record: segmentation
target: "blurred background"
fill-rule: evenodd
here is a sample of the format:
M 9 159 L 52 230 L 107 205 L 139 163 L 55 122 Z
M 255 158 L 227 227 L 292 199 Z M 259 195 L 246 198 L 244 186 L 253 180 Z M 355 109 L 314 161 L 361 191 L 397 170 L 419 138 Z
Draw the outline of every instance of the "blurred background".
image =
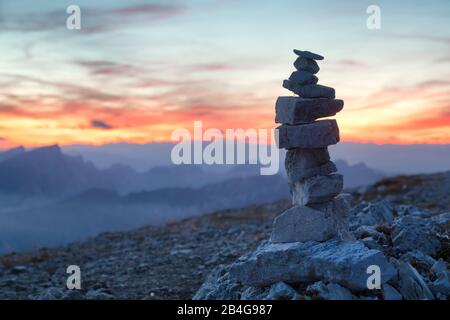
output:
M 58 245 L 95 235 L 102 231 L 123 230 L 151 224 L 156 226 L 220 209 L 244 207 L 289 198 L 283 166 L 277 176 L 259 176 L 259 165 L 172 165 L 170 158 L 172 131 L 179 128 L 192 129 L 194 120 L 202 120 L 205 128 L 268 128 L 274 128 L 274 104 L 277 97 L 291 94 L 280 86 L 293 70 L 294 48 L 313 51 L 326 57 L 320 62 L 319 83 L 336 88 L 336 97 L 345 100 L 344 110 L 337 115 L 342 143 L 329 149 L 349 190 L 367 186 L 382 178 L 402 174 L 420 174 L 450 170 L 450 31 L 448 27 L 449 1 L 376 1 L 381 11 L 381 29 L 368 30 L 366 9 L 373 1 L 194 1 L 63 1 L 1 0 L 0 5 L 0 48 L 2 53 L 0 80 L 0 253 Z M 66 9 L 71 3 L 81 7 L 81 30 L 68 30 Z

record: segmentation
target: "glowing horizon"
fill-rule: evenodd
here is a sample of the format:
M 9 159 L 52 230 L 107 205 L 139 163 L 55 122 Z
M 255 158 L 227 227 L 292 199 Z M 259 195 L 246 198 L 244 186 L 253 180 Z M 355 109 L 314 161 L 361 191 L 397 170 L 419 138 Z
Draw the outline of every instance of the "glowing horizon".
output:
M 450 144 L 450 34 L 447 19 L 450 14 L 450 3 L 437 0 L 433 5 L 413 0 L 407 5 L 379 1 L 382 15 L 382 30 L 368 30 L 365 25 L 368 2 L 332 1 L 303 2 L 299 1 L 266 2 L 204 1 L 130 1 L 125 5 L 119 1 L 99 1 L 95 5 L 87 1 L 77 1 L 82 11 L 82 31 L 69 31 L 65 27 L 67 1 L 42 1 L 38 3 L 30 0 L 26 8 L 15 1 L 3 1 L 0 5 L 0 29 L 3 35 L 0 83 L 0 150 L 21 145 L 28 147 L 51 145 L 169 142 L 172 131 L 178 128 L 191 129 L 195 120 L 201 120 L 207 127 L 222 129 L 275 128 L 274 107 L 277 96 L 292 94 L 281 87 L 282 80 L 288 77 L 293 70 L 294 48 L 314 51 L 326 57 L 320 62 L 319 83 L 336 88 L 336 98 L 345 100 L 344 110 L 337 115 L 342 141 L 383 144 Z

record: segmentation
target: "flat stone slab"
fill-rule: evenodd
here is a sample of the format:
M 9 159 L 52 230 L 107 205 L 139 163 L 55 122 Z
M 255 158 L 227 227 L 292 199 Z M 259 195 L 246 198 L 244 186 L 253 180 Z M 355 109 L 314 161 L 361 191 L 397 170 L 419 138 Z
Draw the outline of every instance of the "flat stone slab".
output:
M 289 81 L 294 85 L 302 85 L 315 84 L 318 82 L 318 78 L 313 74 L 305 71 L 294 71 L 289 78 Z
M 326 212 L 320 211 L 304 206 L 294 206 L 275 218 L 271 238 L 271 242 L 276 243 L 298 242 L 317 241 L 322 242 L 330 239 L 336 235 L 335 225 L 332 216 Z
M 264 242 L 253 252 L 238 259 L 230 268 L 230 275 L 240 283 L 251 286 L 267 286 L 282 281 L 288 283 L 309 283 L 315 281 L 321 281 L 337 283 L 352 290 L 367 290 L 367 280 L 370 275 L 366 273 L 369 266 L 376 265 L 381 268 L 381 284 L 385 283 L 396 275 L 396 271 L 380 251 L 366 248 L 361 242 L 332 240 L 325 242 L 308 242 L 280 243 Z
M 294 149 L 291 149 L 287 151 L 285 159 L 285 166 L 288 179 L 290 183 L 292 183 L 311 177 L 318 175 L 327 175 L 337 171 L 335 164 L 331 160 L 327 148 L 307 149 L 298 148 Z
M 320 70 L 320 68 L 315 60 L 310 59 L 302 57 L 298 57 L 295 61 L 294 63 L 294 67 L 298 70 L 310 72 L 310 73 L 315 74 Z
M 343 100 L 337 99 L 327 99 L 323 98 L 313 99 L 308 99 L 297 97 L 282 96 L 284 97 L 278 97 L 275 108 L 276 110 L 276 114 L 275 123 L 291 124 L 290 125 L 305 123 L 310 123 L 319 118 L 334 116 L 343 109 L 344 104 Z
M 301 181 L 290 184 L 291 189 L 292 201 L 294 205 L 306 205 L 310 204 L 327 202 L 331 200 L 343 190 L 343 176 L 339 174 L 333 174 L 325 176 L 316 176 L 309 178 L 307 178 Z
M 287 149 L 296 148 L 321 148 L 338 143 L 339 141 L 339 129 L 336 120 L 320 120 L 310 124 L 296 125 L 281 125 L 276 130 L 278 147 Z
M 314 60 L 323 60 L 324 58 L 324 57 L 318 54 L 310 52 L 311 51 L 303 51 L 295 49 L 294 48 L 294 53 L 299 56 L 302 57 Z
M 304 98 L 322 98 L 335 99 L 335 89 L 330 87 L 325 86 L 316 84 L 299 85 L 289 80 L 283 80 L 283 87 Z

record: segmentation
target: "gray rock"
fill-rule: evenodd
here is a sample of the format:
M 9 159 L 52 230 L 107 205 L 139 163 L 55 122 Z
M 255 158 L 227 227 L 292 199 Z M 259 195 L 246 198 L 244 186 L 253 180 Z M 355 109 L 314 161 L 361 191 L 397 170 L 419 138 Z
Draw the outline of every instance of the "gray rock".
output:
M 400 217 L 409 215 L 418 216 L 420 216 L 419 217 L 423 215 L 423 211 L 422 211 L 418 208 L 412 205 L 396 205 L 394 208 L 395 213 Z
M 392 209 L 387 202 L 382 201 L 375 203 L 369 203 L 358 215 L 358 220 L 359 224 L 364 225 L 392 224 L 394 220 Z
M 325 86 L 316 84 L 303 85 L 299 85 L 289 80 L 283 80 L 283 87 L 293 92 L 303 98 L 320 98 L 335 99 L 335 89 L 330 87 Z
M 337 171 L 335 164 L 331 162 L 327 148 L 309 149 L 303 149 L 298 148 L 294 149 L 291 149 L 286 152 L 285 165 L 286 173 L 290 183 L 292 183 L 300 180 L 318 175 L 327 175 Z
M 336 238 L 342 240 L 354 240 L 354 238 L 349 231 L 349 220 L 348 222 L 349 212 L 351 207 L 352 195 L 345 193 L 341 193 L 335 197 L 332 201 L 325 203 L 314 204 L 308 205 L 317 210 L 324 212 L 326 217 L 330 217 L 334 226 L 333 229 Z
M 387 240 L 385 235 L 381 232 L 377 231 L 375 227 L 370 225 L 362 225 L 356 229 L 354 233 L 357 239 L 361 239 L 363 238 L 370 237 L 374 239 L 375 241 L 379 241 L 380 240 L 385 241 Z
M 387 283 L 382 285 L 382 289 L 383 295 L 384 300 L 402 300 L 402 295 L 394 288 L 388 284 Z
M 335 99 L 326 99 L 322 98 L 314 99 L 307 99 L 298 97 L 282 96 L 277 99 L 275 108 L 276 110 L 276 114 L 275 123 L 291 124 L 290 125 L 305 123 L 310 123 L 319 118 L 334 116 L 343 109 L 344 104 L 343 100 Z
M 332 217 L 326 215 L 324 212 L 303 206 L 294 206 L 275 218 L 271 237 L 271 241 L 275 243 L 294 242 L 319 241 L 325 241 L 336 235 L 336 232 Z
M 112 295 L 107 291 L 103 289 L 92 289 L 94 290 L 89 290 L 86 294 L 86 299 L 93 300 L 110 300 L 114 299 L 114 296 Z
M 447 297 L 450 296 L 450 274 L 448 271 L 447 264 L 443 260 L 439 260 L 433 265 L 431 269 L 437 278 L 431 283 L 430 288 L 435 295 L 442 295 Z
M 434 299 L 433 295 L 429 288 L 417 270 L 408 263 L 404 262 L 399 262 L 399 290 L 404 299 L 409 300 L 427 300 Z
M 320 68 L 315 60 L 307 58 L 302 57 L 298 57 L 295 61 L 294 63 L 294 67 L 298 70 L 306 71 L 312 73 L 312 74 L 316 74 L 320 69 Z
M 328 175 L 337 171 L 337 167 L 332 161 L 328 161 L 328 162 L 322 165 L 315 167 L 306 168 L 301 170 L 294 167 L 290 171 L 286 170 L 288 177 L 290 183 L 294 183 L 304 179 L 309 178 L 316 176 L 324 176 Z
M 11 273 L 16 274 L 27 273 L 25 272 L 29 271 L 28 267 L 27 266 L 19 265 L 18 266 L 14 266 L 11 271 Z
M 374 249 L 382 251 L 380 250 L 384 249 L 371 237 L 366 237 L 361 240 L 364 244 L 364 245 L 370 249 Z
M 290 283 L 301 282 L 324 281 L 337 283 L 352 290 L 366 290 L 367 268 L 371 265 L 379 265 L 382 271 L 381 278 L 383 284 L 396 274 L 395 270 L 387 261 L 385 257 L 380 251 L 368 249 L 360 242 L 330 240 L 326 242 L 319 243 L 315 242 L 277 243 L 266 242 L 261 245 L 253 252 L 237 260 L 230 268 L 230 273 L 236 280 L 245 285 L 256 286 L 269 285 L 281 281 Z
M 294 53 L 299 56 L 302 57 L 309 59 L 316 60 L 323 60 L 324 58 L 324 57 L 315 53 L 313 53 L 309 51 L 303 51 L 295 49 L 294 48 Z
M 450 296 L 450 280 L 448 276 L 441 276 L 433 282 L 430 286 L 431 289 L 434 294 L 434 295 L 439 296 L 437 295 L 448 297 Z
M 343 190 L 343 176 L 339 174 L 332 174 L 325 176 L 316 176 L 299 181 L 291 184 L 291 189 L 292 201 L 294 205 L 306 205 L 310 204 L 327 202 L 331 200 Z
M 440 259 L 437 261 L 435 261 L 431 268 L 432 271 L 437 275 L 441 274 L 439 273 L 444 273 L 448 272 L 448 269 L 447 264 L 444 260 Z
M 441 300 L 448 300 L 448 297 L 439 293 L 436 294 L 436 299 Z
M 271 286 L 268 295 L 263 299 L 266 300 L 299 300 L 300 296 L 294 289 L 285 283 L 283 282 L 279 282 Z
M 264 300 L 268 294 L 268 290 L 267 288 L 259 287 L 246 287 L 241 294 L 240 300 Z
M 412 216 L 406 216 L 396 221 L 392 234 L 392 240 L 395 250 L 400 253 L 417 250 L 419 250 L 428 255 L 434 256 L 440 247 L 440 242 L 431 232 L 429 224 L 425 221 L 419 218 Z
M 71 290 L 66 290 L 63 297 L 63 300 L 84 300 L 85 298 L 81 290 L 78 290 L 75 289 Z
M 296 125 L 282 125 L 277 128 L 276 131 L 278 138 L 278 147 L 287 149 L 296 148 L 321 148 L 335 144 L 339 141 L 339 129 L 335 120 L 320 120 L 310 124 Z
M 356 216 L 361 212 L 367 207 L 369 203 L 366 201 L 362 200 L 354 206 L 351 211 L 350 215 L 352 216 Z
M 230 277 L 229 270 L 229 266 L 220 266 L 215 268 L 195 294 L 192 300 L 239 300 L 241 293 L 243 289 L 235 280 Z
M 306 290 L 308 293 L 312 293 L 326 300 L 353 300 L 353 296 L 349 290 L 337 284 L 333 283 L 325 284 L 321 281 L 320 281 L 308 286 Z
M 44 290 L 44 291 L 37 295 L 32 298 L 34 300 L 62 300 L 64 297 L 64 291 L 59 288 L 53 287 L 51 287 Z
M 446 212 L 448 213 L 443 213 L 435 216 L 432 218 L 432 222 L 438 227 L 440 228 L 442 232 L 450 232 L 450 212 Z
M 407 252 L 400 257 L 400 260 L 407 262 L 414 266 L 421 274 L 425 274 L 429 273 L 432 267 L 436 262 L 436 260 L 429 256 L 418 250 L 413 250 L 415 251 L 411 251 Z
M 293 85 L 297 86 L 302 85 L 315 84 L 318 82 L 318 78 L 314 75 L 311 73 L 304 71 L 295 71 L 290 75 L 289 80 Z
M 359 296 L 359 299 L 357 300 L 361 300 L 363 301 L 368 300 L 370 301 L 379 300 L 378 297 L 374 296 L 366 296 L 362 295 L 364 296 Z

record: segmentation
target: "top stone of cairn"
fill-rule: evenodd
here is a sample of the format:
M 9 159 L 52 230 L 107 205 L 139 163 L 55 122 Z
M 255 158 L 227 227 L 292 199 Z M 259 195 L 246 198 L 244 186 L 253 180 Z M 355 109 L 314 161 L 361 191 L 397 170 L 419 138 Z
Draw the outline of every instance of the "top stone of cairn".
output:
M 293 50 L 295 54 L 301 57 L 313 60 L 323 60 L 324 58 L 323 56 L 313 53 L 309 51 L 303 51 L 295 49 Z

